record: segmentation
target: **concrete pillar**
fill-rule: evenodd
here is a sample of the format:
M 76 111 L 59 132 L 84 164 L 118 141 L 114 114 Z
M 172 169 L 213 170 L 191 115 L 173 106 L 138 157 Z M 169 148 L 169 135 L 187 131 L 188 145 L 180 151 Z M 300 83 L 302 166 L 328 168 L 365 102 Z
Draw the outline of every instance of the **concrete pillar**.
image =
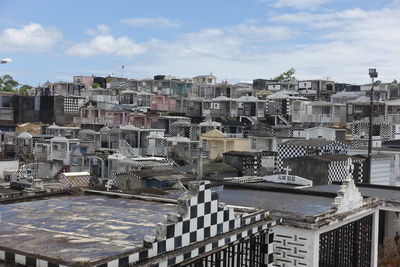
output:
M 67 140 L 66 147 L 66 165 L 70 165 L 70 144 Z
M 53 143 L 51 140 L 50 147 L 50 158 L 52 161 L 53 157 Z
M 203 176 L 203 151 L 202 142 L 200 141 L 198 149 L 198 159 L 197 174 L 197 178 L 198 180 L 202 180 Z
M 140 131 L 136 132 L 138 133 L 137 146 L 138 149 L 142 148 L 141 147 L 141 139 L 140 141 L 141 136 Z
M 104 177 L 105 175 L 105 162 L 102 158 L 101 160 L 101 169 L 102 167 L 101 172 L 101 178 L 106 178 Z
M 88 162 L 89 174 L 91 174 L 92 164 L 92 158 L 88 158 Z
M 373 214 L 372 234 L 371 247 L 371 267 L 377 267 L 378 265 L 378 257 L 379 229 L 379 210 L 376 210 Z

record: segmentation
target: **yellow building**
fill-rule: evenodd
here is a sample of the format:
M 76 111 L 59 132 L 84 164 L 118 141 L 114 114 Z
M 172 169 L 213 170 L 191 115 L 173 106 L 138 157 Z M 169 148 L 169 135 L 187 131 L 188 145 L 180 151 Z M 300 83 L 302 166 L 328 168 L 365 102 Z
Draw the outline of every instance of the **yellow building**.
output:
M 213 160 L 223 157 L 223 153 L 229 151 L 249 151 L 250 144 L 249 139 L 245 138 L 231 138 L 217 129 L 212 130 L 207 132 L 201 135 L 201 141 L 203 145 L 203 151 L 207 158 Z
M 41 122 L 30 122 L 28 123 L 17 124 L 16 132 L 20 132 L 20 133 L 24 132 L 28 133 L 32 135 L 38 135 L 42 134 L 42 126 L 46 125 Z

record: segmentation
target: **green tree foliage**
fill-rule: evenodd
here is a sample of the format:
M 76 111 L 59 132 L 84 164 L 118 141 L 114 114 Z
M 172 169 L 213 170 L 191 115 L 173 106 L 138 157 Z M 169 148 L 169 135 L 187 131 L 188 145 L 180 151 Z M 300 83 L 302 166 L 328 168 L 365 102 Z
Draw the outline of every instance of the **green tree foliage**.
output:
M 99 84 L 94 82 L 92 85 L 92 88 L 98 88 L 101 86 Z
M 22 85 L 18 90 L 19 93 L 23 95 L 27 95 L 30 90 L 31 88 L 32 90 L 32 86 L 26 85 Z
M 294 75 L 296 71 L 294 68 L 290 68 L 288 71 L 284 72 L 278 76 L 272 79 L 272 80 L 279 81 L 283 81 L 288 80 L 295 79 L 295 76 Z
M 19 83 L 13 79 L 14 78 L 10 75 L 6 74 L 0 77 L 0 91 L 13 92 L 19 85 Z

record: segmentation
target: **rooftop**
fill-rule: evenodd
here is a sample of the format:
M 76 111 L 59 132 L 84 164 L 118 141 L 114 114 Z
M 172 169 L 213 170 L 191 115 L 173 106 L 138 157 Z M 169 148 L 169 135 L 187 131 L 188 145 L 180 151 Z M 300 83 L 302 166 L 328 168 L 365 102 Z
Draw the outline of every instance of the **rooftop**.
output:
M 261 154 L 261 152 L 257 152 L 243 151 L 229 151 L 222 154 L 227 155 L 245 156 L 257 156 Z
M 218 193 L 220 201 L 230 205 L 254 207 L 270 210 L 273 214 L 285 217 L 294 215 L 299 216 L 312 216 L 330 210 L 335 197 L 315 195 L 308 194 L 305 190 L 303 194 L 287 192 L 282 192 L 278 187 L 278 190 L 259 190 L 261 185 L 256 185 L 259 189 L 246 188 L 242 186 L 238 186 L 234 187 L 226 186 L 222 189 L 215 189 Z
M 356 156 L 352 156 L 341 154 L 335 154 L 333 155 L 316 155 L 300 157 L 300 158 L 304 159 L 311 158 L 323 161 L 329 162 L 342 161 L 346 161 L 350 158 L 353 160 L 359 160 L 363 157 Z M 297 158 L 292 158 L 295 159 Z
M 95 195 L 86 195 L 82 196 L 68 196 L 4 205 L 0 205 L 0 212 L 2 216 L 2 222 L 0 226 L 0 246 L 18 250 L 28 253 L 38 254 L 63 261 L 69 266 L 76 262 L 88 262 L 92 263 L 103 259 L 137 249 L 142 247 L 144 235 L 151 235 L 155 228 L 156 224 L 163 221 L 165 214 L 176 211 L 176 206 L 172 204 L 117 198 L 112 198 Z
M 301 146 L 305 146 L 320 147 L 325 146 L 334 142 L 335 141 L 318 140 L 314 139 L 310 140 L 298 139 L 294 139 L 292 140 L 288 140 L 284 142 L 280 143 L 283 145 L 288 145 Z
M 368 184 L 370 185 L 364 184 L 366 185 L 357 184 L 358 189 L 364 197 L 378 197 L 379 199 L 386 200 L 391 200 L 400 201 L 400 187 L 388 186 L 378 185 Z M 329 185 L 322 185 L 311 187 L 310 189 L 315 191 L 326 192 L 337 192 L 340 188 L 340 184 L 331 184 Z

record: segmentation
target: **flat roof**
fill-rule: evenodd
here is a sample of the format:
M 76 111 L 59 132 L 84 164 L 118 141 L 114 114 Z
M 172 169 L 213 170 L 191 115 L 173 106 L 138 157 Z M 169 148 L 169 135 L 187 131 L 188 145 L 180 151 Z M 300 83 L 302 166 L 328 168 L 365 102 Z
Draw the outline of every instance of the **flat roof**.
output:
M 333 202 L 334 202 L 334 197 L 321 196 L 311 195 L 306 192 L 302 194 L 277 191 L 258 190 L 246 188 L 227 188 L 226 185 L 223 189 L 217 188 L 214 190 L 218 193 L 220 201 L 230 205 L 253 207 L 269 210 L 274 214 L 279 213 L 279 216 L 286 215 L 290 216 L 294 214 L 301 216 L 313 216 L 330 210 Z
M 110 197 L 95 195 L 85 195 L 81 196 L 74 196 L 56 197 L 40 200 L 0 205 L 0 211 L 2 219 L 0 226 L 0 246 L 25 252 L 48 257 L 64 261 L 70 265 L 76 262 L 86 262 L 90 263 L 110 257 L 122 254 L 142 247 L 144 235 L 155 235 L 156 224 L 164 221 L 164 217 L 167 213 L 176 212 L 177 207 L 173 204 Z
M 370 185 L 356 185 L 362 196 L 367 197 L 378 197 L 379 199 L 386 200 L 391 200 L 400 201 L 400 187 L 397 188 L 393 186 L 374 185 L 372 184 Z M 332 184 L 328 185 L 323 185 L 315 186 L 308 189 L 310 189 L 315 191 L 326 192 L 337 192 L 340 188 L 341 184 Z

